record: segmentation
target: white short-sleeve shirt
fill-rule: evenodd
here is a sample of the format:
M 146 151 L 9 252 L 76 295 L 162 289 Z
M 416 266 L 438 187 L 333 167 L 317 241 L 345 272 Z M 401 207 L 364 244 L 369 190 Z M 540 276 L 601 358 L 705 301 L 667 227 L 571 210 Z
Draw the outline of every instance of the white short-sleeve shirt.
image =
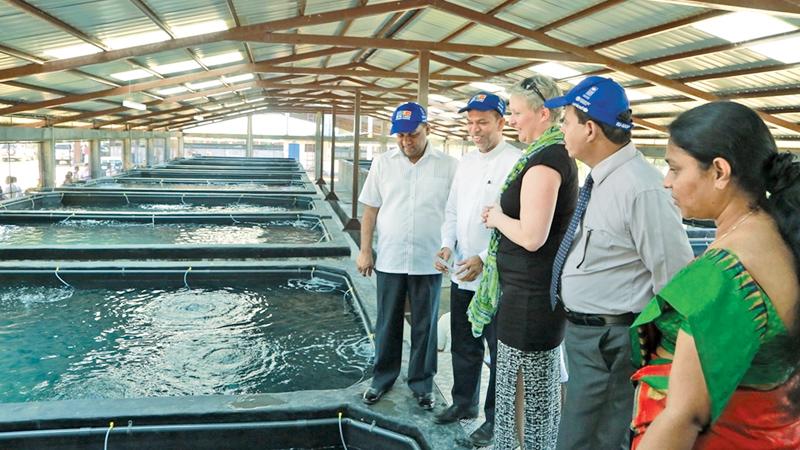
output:
M 444 220 L 444 212 L 450 188 L 457 166 L 457 160 L 439 151 L 431 149 L 429 144 L 424 155 L 413 165 L 400 149 L 390 151 L 374 159 L 358 201 L 368 206 L 379 208 L 376 226 L 377 241 L 375 269 L 382 272 L 421 275 L 437 274 L 433 264 L 441 243 L 440 231 Z

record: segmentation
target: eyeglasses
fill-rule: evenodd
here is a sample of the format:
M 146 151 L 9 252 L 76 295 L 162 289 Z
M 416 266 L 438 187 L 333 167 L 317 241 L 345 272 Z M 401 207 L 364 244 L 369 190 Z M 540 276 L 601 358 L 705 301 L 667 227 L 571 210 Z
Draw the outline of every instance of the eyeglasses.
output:
M 541 99 L 543 103 L 546 99 L 537 86 L 535 82 L 533 76 L 522 81 L 521 87 L 526 90 L 533 90 Z

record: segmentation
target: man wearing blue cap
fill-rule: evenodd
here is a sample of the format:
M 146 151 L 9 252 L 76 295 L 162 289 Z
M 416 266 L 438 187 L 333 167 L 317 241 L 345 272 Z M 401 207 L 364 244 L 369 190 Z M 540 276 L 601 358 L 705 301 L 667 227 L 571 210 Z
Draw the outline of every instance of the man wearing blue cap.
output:
M 442 276 L 432 267 L 432 257 L 439 248 L 445 205 L 457 164 L 455 159 L 431 148 L 427 138 L 429 130 L 425 111 L 418 103 L 404 103 L 393 112 L 391 133 L 397 135 L 398 148 L 375 158 L 358 200 L 364 205 L 361 229 L 361 248 L 357 260 L 357 268 L 362 275 L 369 276 L 374 269 L 377 279 L 377 317 L 375 327 L 375 357 L 371 387 L 363 394 L 363 402 L 369 405 L 376 403 L 391 387 L 400 373 L 405 299 L 408 295 L 411 311 L 411 347 L 408 371 L 408 384 L 421 408 L 431 411 L 434 407 L 433 380 L 437 367 L 437 336 L 436 329 Z M 377 258 L 373 262 L 372 237 L 377 228 Z
M 470 436 L 470 443 L 476 446 L 486 446 L 492 442 L 494 426 L 495 398 L 495 364 L 497 341 L 493 322 L 484 328 L 483 337 L 473 337 L 467 315 L 467 308 L 479 284 L 491 232 L 481 221 L 481 211 L 487 206 L 495 204 L 506 177 L 521 155 L 521 151 L 505 141 L 502 134 L 505 123 L 506 104 L 503 99 L 491 93 L 481 92 L 472 97 L 460 113 L 467 112 L 467 130 L 477 149 L 464 155 L 460 161 L 449 193 L 442 232 L 442 247 L 437 254 L 436 269 L 451 276 L 450 303 L 450 322 L 452 349 L 453 383 L 452 391 L 453 404 L 433 417 L 436 423 L 451 423 L 457 420 L 478 417 L 481 375 L 485 351 L 484 338 L 490 352 L 490 376 L 484 407 L 486 422 Z
M 553 306 L 563 305 L 568 319 L 565 340 L 569 377 L 558 440 L 559 450 L 614 450 L 629 447 L 629 425 L 632 417 L 633 389 L 630 380 L 633 370 L 630 357 L 629 327 L 650 298 L 693 256 L 678 212 L 662 184 L 663 175 L 643 158 L 631 141 L 632 118 L 629 103 L 623 87 L 609 78 L 590 76 L 564 95 L 544 102 L 547 108 L 566 106 L 563 128 L 568 154 L 590 166 L 591 170 L 579 194 L 578 204 L 554 262 L 551 295 Z

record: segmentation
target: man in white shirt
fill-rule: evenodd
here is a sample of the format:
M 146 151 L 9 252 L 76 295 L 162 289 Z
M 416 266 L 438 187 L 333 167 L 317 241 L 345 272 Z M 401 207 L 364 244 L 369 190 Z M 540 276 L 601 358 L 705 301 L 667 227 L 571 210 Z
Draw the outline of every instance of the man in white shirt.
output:
M 663 287 L 670 278 L 693 257 L 678 211 L 662 183 L 663 175 L 643 158 L 631 141 L 632 120 L 628 99 L 622 86 L 608 78 L 592 76 L 585 79 L 564 96 L 547 100 L 545 107 L 566 107 L 563 128 L 567 153 L 592 168 L 579 194 L 578 205 L 554 262 L 551 292 L 553 303 L 561 302 L 566 310 L 567 323 L 565 339 L 569 375 L 558 441 L 558 450 L 629 448 L 634 389 L 629 381 L 633 371 L 629 327 L 651 297 Z
M 504 141 L 502 133 L 505 123 L 505 103 L 498 95 L 482 92 L 474 96 L 460 112 L 467 112 L 467 129 L 477 149 L 463 156 L 459 163 L 448 199 L 442 231 L 442 247 L 437 254 L 436 269 L 451 276 L 450 307 L 451 348 L 453 372 L 452 405 L 438 413 L 434 418 L 435 423 L 451 423 L 457 420 L 478 417 L 481 375 L 485 352 L 484 339 L 490 351 L 490 376 L 484 407 L 486 419 L 483 425 L 470 435 L 471 444 L 479 447 L 489 445 L 493 439 L 495 403 L 495 363 L 497 344 L 494 321 L 485 327 L 482 337 L 473 337 L 467 315 L 467 308 L 479 284 L 491 232 L 481 221 L 481 211 L 487 206 L 497 203 L 502 185 L 511 169 L 522 154 L 520 150 Z
M 393 112 L 391 133 L 397 135 L 399 149 L 390 151 L 375 158 L 359 198 L 364 207 L 361 229 L 361 249 L 357 259 L 357 268 L 362 275 L 369 276 L 374 269 L 377 279 L 377 317 L 375 327 L 375 357 L 371 387 L 363 394 L 363 402 L 369 405 L 376 403 L 395 382 L 401 367 L 404 303 L 408 295 L 411 311 L 411 347 L 408 371 L 408 384 L 421 408 L 431 411 L 434 407 L 433 380 L 437 367 L 437 320 L 441 282 L 441 276 L 432 265 L 432 257 L 439 248 L 445 205 L 457 164 L 455 159 L 431 148 L 427 138 L 429 128 L 425 111 L 419 104 L 409 102 L 401 105 Z M 372 241 L 377 229 L 377 259 L 373 262 Z

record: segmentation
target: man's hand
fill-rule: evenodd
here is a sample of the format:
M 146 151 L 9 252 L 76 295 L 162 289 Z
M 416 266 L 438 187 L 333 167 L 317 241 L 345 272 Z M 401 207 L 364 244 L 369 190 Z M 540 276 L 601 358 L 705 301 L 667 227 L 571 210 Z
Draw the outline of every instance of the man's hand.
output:
M 443 247 L 436 255 L 437 257 L 434 263 L 434 268 L 438 271 L 442 273 L 447 273 L 448 269 L 446 265 L 441 262 L 450 260 L 452 254 L 451 250 L 447 247 Z
M 367 277 L 371 276 L 374 268 L 374 260 L 372 255 L 372 251 L 370 248 L 369 251 L 360 251 L 356 261 L 357 267 L 358 272 Z
M 457 269 L 456 274 L 457 278 L 461 281 L 474 281 L 481 273 L 483 269 L 483 263 L 481 259 L 477 254 L 461 261 L 456 262 Z

